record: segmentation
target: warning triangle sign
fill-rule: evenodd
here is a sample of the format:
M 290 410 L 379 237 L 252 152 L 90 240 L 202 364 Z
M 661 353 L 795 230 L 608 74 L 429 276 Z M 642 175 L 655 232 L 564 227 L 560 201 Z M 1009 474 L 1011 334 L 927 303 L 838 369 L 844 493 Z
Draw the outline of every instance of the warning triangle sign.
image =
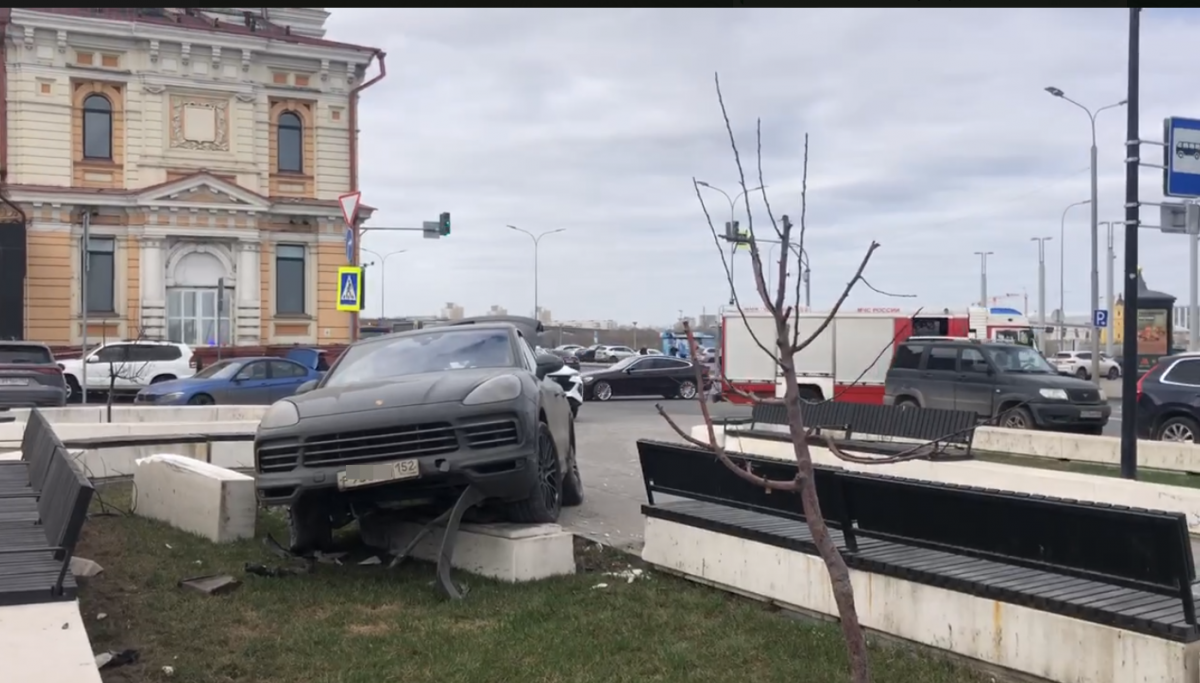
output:
M 349 303 L 356 302 L 358 294 L 357 289 L 357 282 L 355 277 L 344 277 L 343 280 L 342 291 L 339 298 L 345 303 Z
M 356 191 L 338 196 L 338 201 L 343 214 L 344 219 L 347 225 L 353 226 L 356 220 L 361 198 L 361 191 Z

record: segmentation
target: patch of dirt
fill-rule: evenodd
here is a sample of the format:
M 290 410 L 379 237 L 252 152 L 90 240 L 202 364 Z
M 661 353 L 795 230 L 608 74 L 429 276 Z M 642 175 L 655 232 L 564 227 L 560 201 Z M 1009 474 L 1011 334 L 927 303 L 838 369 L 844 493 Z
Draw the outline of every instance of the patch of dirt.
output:
M 389 632 L 395 628 L 395 623 L 376 622 L 368 624 L 352 624 L 347 626 L 346 630 L 349 635 L 358 636 L 378 636 Z

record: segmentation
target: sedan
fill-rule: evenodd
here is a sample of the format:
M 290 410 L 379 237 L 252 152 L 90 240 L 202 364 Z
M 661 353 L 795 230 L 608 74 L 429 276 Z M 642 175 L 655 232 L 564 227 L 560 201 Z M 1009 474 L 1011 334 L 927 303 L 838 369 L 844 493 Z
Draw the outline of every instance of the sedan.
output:
M 159 405 L 205 405 L 220 404 L 243 405 L 269 405 L 296 392 L 297 388 L 306 382 L 321 378 L 325 373 L 291 360 L 273 357 L 249 357 L 223 360 L 213 364 L 189 378 L 156 383 L 141 390 L 135 398 L 135 403 Z
M 695 399 L 701 389 L 708 389 L 708 368 L 701 366 L 704 387 L 697 387 L 695 365 L 687 360 L 662 356 L 634 356 L 617 362 L 611 367 L 582 374 L 585 400 L 606 401 L 614 397 L 627 396 L 661 396 L 669 398 Z
M 608 346 L 597 350 L 595 356 L 597 362 L 613 362 L 639 355 L 632 349 L 626 346 Z

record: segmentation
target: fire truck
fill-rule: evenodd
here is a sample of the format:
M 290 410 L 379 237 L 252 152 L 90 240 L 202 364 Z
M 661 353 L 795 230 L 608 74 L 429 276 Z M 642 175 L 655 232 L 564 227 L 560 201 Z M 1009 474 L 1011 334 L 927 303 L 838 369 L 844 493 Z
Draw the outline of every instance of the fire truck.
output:
M 1016 309 L 972 307 L 966 311 L 906 312 L 898 308 L 863 308 L 839 312 L 824 330 L 804 349 L 794 356 L 801 397 L 810 400 L 835 400 L 858 403 L 882 403 L 885 379 L 897 344 L 913 337 L 967 338 L 996 340 L 1032 346 L 1036 343 L 1033 331 L 1026 317 Z M 773 398 L 783 387 L 774 355 L 766 355 L 759 343 L 776 354 L 773 316 L 761 309 L 744 309 L 744 316 L 736 310 L 723 312 L 721 369 L 726 383 L 745 393 Z M 797 318 L 800 340 L 804 341 L 818 330 L 830 314 L 802 309 Z M 744 403 L 748 400 L 727 389 L 724 394 L 730 401 Z

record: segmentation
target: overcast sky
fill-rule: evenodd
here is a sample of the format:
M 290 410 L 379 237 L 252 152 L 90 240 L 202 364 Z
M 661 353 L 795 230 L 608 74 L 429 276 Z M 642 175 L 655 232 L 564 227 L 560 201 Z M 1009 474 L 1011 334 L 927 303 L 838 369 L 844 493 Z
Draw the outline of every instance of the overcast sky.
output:
M 449 300 L 478 315 L 496 303 L 517 314 L 533 311 L 533 241 L 504 227 L 509 223 L 534 232 L 563 229 L 541 241 L 540 302 L 558 319 L 596 318 L 653 324 L 717 309 L 728 300 L 728 285 L 690 180 L 695 176 L 736 195 L 741 189 L 714 91 L 713 74 L 719 72 L 751 188 L 758 184 L 754 161 L 754 119 L 762 117 L 764 177 L 775 212 L 798 218 L 803 134 L 811 134 L 808 215 L 813 307 L 831 306 L 873 238 L 882 244 L 867 272 L 873 286 L 917 296 L 900 302 L 860 288 L 850 302 L 868 306 L 965 306 L 979 298 L 979 258 L 972 252 L 989 250 L 989 294 L 1028 293 L 1031 316 L 1037 304 L 1037 236 L 1054 236 L 1047 250 L 1047 309 L 1059 306 L 1059 223 L 1065 206 L 1089 197 L 1087 114 L 1042 90 L 1053 84 L 1093 110 L 1126 98 L 1127 10 L 503 9 L 334 9 L 328 37 L 378 47 L 388 52 L 388 77 L 363 94 L 361 183 L 365 202 L 380 208 L 370 225 L 410 227 L 450 210 L 454 234 L 434 242 L 414 233 L 370 234 L 363 245 L 380 253 L 409 250 L 388 260 L 388 314 L 434 314 Z M 1147 10 L 1142 14 L 1141 129 L 1143 138 L 1160 139 L 1164 116 L 1200 117 L 1194 47 L 1200 17 L 1191 10 Z M 1098 117 L 1100 221 L 1123 220 L 1125 109 L 1117 107 Z M 1187 299 L 1187 238 L 1141 230 L 1141 261 L 1149 285 Z M 1083 314 L 1088 306 L 1089 210 L 1078 206 L 1066 219 L 1066 309 Z M 747 255 L 736 257 L 738 291 L 748 304 L 755 299 Z M 1161 201 L 1161 171 L 1141 169 L 1142 200 Z M 719 229 L 730 206 L 719 193 L 704 192 Z M 750 206 L 761 229 L 767 219 L 757 192 Z M 378 313 L 378 276 L 370 284 L 368 311 Z M 1141 220 L 1158 225 L 1158 209 L 1146 207 Z M 1118 293 L 1124 236 L 1117 232 Z M 1161 160 L 1161 147 L 1145 146 L 1144 158 Z M 1101 235 L 1101 297 L 1104 280 L 1105 234 Z

